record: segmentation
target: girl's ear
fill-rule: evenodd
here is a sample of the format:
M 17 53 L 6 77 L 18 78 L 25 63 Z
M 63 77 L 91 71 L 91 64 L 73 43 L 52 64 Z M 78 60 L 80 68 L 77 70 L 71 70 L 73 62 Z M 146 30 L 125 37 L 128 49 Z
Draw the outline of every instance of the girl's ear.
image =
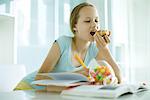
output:
M 77 31 L 77 28 L 74 27 L 73 30 L 76 31 Z
M 73 32 L 77 32 L 77 28 L 75 23 L 73 30 L 75 31 Z

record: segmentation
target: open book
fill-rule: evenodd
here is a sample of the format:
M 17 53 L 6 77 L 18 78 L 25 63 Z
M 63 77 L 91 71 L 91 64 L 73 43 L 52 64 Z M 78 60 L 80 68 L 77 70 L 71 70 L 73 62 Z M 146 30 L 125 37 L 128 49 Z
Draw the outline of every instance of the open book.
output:
M 68 89 L 62 91 L 61 95 L 64 96 L 79 96 L 94 97 L 110 98 L 116 98 L 122 95 L 129 93 L 134 93 L 146 90 L 148 90 L 148 87 L 145 85 L 139 85 L 125 84 L 121 84 L 119 85 L 108 85 L 104 86 L 100 85 L 83 85 L 76 87 Z
M 81 74 L 77 73 L 76 73 L 61 72 L 57 73 L 40 73 L 37 75 L 42 75 L 47 76 L 51 78 L 51 80 L 47 79 L 48 80 L 37 80 L 32 82 L 31 84 L 39 85 L 44 86 L 51 86 L 51 87 L 49 91 L 56 91 L 60 92 L 60 91 L 69 87 L 72 87 L 81 85 L 85 84 L 89 84 L 89 81 L 87 77 Z
M 59 72 L 53 73 L 55 72 L 51 73 L 38 73 L 38 75 L 42 75 L 47 76 L 51 78 L 51 80 L 37 80 L 32 82 L 31 84 L 46 86 L 48 86 L 57 87 L 52 90 L 49 91 L 53 91 L 55 89 L 63 88 L 60 90 L 66 89 L 66 87 L 69 88 L 67 87 L 72 87 L 81 85 L 86 84 L 90 84 L 89 79 L 85 76 L 81 74 L 77 73 L 72 73 L 75 72 L 76 72 L 82 69 L 82 67 L 79 67 L 74 70 L 70 72 Z M 92 59 L 87 67 L 90 69 L 92 69 L 91 65 L 92 66 L 99 66 L 99 65 L 95 59 Z M 51 87 L 50 89 L 52 89 Z
M 38 73 L 38 75 L 42 75 L 50 77 L 52 80 L 37 80 L 32 82 L 31 84 L 42 85 L 47 85 L 62 86 L 70 86 L 74 85 L 72 86 L 77 85 L 73 83 L 78 83 L 80 84 L 84 82 L 88 82 L 89 80 L 87 77 L 81 74 L 77 73 L 74 73 L 72 72 L 76 72 L 82 69 L 82 65 L 81 67 L 79 67 L 72 71 L 68 72 L 64 72 L 48 73 Z M 98 64 L 95 59 L 92 59 L 89 64 L 88 66 L 97 66 Z
M 79 67 L 72 71 L 68 72 L 64 72 L 48 73 L 38 73 L 38 75 L 42 75 L 50 77 L 52 80 L 37 80 L 32 82 L 31 84 L 44 85 L 48 85 L 63 86 L 70 86 L 75 85 L 72 83 L 83 82 L 87 82 L 89 81 L 87 77 L 81 74 L 77 73 L 72 73 L 78 71 L 82 69 L 82 67 L 83 66 Z M 95 59 L 92 59 L 89 64 L 88 66 L 96 66 L 98 65 Z
M 73 86 L 77 84 L 77 83 L 81 83 L 88 82 L 89 81 L 87 77 L 81 74 L 75 73 L 62 72 L 58 73 L 41 73 L 37 75 L 44 75 L 49 77 L 53 79 L 51 80 L 37 80 L 32 82 L 32 84 L 44 85 L 48 85 L 63 86 Z

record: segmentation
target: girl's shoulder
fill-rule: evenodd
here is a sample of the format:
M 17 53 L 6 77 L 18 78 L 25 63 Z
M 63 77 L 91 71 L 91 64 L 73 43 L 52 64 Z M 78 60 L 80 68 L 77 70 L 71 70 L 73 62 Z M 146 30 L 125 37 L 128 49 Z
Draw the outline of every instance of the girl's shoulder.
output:
M 65 41 L 65 42 L 73 40 L 72 39 L 72 37 L 66 36 L 61 36 L 56 40 L 59 41 L 63 41 L 61 42 Z
M 66 36 L 61 36 L 56 40 L 58 43 L 58 44 L 62 45 L 66 46 L 64 45 L 68 46 L 68 44 L 70 44 L 72 40 L 72 37 Z
M 65 36 L 60 36 L 56 41 L 58 44 L 61 50 L 62 53 L 65 49 L 70 47 L 71 46 L 72 38 L 73 37 Z

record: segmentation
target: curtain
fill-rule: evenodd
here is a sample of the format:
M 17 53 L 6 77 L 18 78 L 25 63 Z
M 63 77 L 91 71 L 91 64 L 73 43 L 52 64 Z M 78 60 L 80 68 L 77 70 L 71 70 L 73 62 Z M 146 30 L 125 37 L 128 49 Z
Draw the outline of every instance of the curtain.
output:
M 132 83 L 139 82 L 145 82 L 150 81 L 150 72 L 149 74 L 150 66 L 150 60 L 149 62 L 150 54 L 150 44 L 149 46 L 150 40 L 150 1 L 148 0 L 112 0 L 111 4 L 112 4 L 111 10 L 112 14 L 112 21 L 113 41 L 113 54 L 114 54 L 117 61 L 121 67 L 123 74 L 123 76 L 127 82 L 134 82 Z
M 16 63 L 19 64 L 25 64 L 26 66 L 27 73 L 29 73 L 39 68 L 45 59 L 49 50 L 55 39 L 57 39 L 59 36 L 64 35 L 72 36 L 72 34 L 70 30 L 69 22 L 70 12 L 74 6 L 81 2 L 86 1 L 84 0 L 78 0 L 78 2 L 74 0 L 14 0 L 15 8 L 16 26 L 17 52 L 16 59 Z
M 128 21 L 127 4 L 127 0 L 112 0 L 111 3 L 111 15 L 110 20 L 111 18 L 111 23 L 108 24 L 111 24 L 112 32 L 112 53 L 121 69 L 122 75 L 124 77 L 124 81 L 128 82 L 129 80 L 130 72 L 129 61 L 128 56 L 129 58 L 128 47 Z
M 128 57 L 130 62 L 131 76 L 131 82 L 150 81 L 150 72 L 149 74 L 150 66 L 150 60 L 149 62 L 150 56 L 150 44 L 149 46 L 150 40 L 150 1 L 148 0 L 128 0 L 128 6 L 129 4 L 128 10 L 128 14 L 129 18 L 128 23 L 129 21 L 129 34 L 128 32 L 129 40 L 129 57 Z

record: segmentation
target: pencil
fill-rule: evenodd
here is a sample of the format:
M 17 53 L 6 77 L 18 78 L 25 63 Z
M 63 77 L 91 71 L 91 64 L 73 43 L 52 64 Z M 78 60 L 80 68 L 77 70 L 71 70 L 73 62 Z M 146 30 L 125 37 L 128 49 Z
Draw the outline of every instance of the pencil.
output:
M 84 63 L 80 57 L 76 54 L 74 56 L 78 62 L 82 65 L 83 68 L 87 69 L 86 65 Z

